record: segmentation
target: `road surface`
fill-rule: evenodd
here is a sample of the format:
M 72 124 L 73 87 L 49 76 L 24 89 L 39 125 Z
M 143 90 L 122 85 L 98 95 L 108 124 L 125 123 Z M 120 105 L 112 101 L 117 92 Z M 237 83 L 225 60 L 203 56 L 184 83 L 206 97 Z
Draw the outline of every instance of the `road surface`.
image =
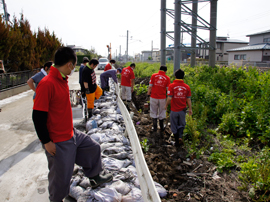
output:
M 0 101 L 0 107 L 2 110 L 0 113 L 0 188 L 0 202 L 45 202 L 49 201 L 47 188 L 48 184 L 47 175 L 48 174 L 47 161 L 40 142 L 37 137 L 32 120 L 32 113 L 33 101 L 32 99 L 34 92 L 30 90 L 15 96 L 1 100 Z M 69 79 L 69 89 L 81 89 L 78 82 L 79 72 L 75 72 Z M 97 80 L 99 76 L 104 70 L 96 70 Z M 65 202 L 75 201 L 68 197 Z

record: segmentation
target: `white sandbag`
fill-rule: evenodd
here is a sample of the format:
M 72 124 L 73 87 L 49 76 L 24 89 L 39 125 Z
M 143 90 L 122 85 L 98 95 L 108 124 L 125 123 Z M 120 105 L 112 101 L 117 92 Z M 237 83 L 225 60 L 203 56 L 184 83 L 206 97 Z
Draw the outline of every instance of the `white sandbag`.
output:
M 111 188 L 105 187 L 106 188 L 96 189 L 90 189 L 84 192 L 84 198 L 88 198 L 86 202 L 94 201 L 103 202 L 121 202 L 122 198 L 122 196 L 121 194 L 117 192 L 115 188 Z M 80 200 L 82 200 L 83 197 L 82 196 Z M 94 198 L 95 200 L 91 199 Z M 82 202 L 84 201 L 79 201 Z
M 107 157 L 102 159 L 102 164 L 103 162 L 104 167 L 111 171 L 117 171 L 121 169 L 122 168 L 129 166 L 131 163 L 131 161 L 127 159 L 123 160 L 114 159 L 114 158 Z
M 90 182 L 89 178 L 84 176 L 82 179 L 82 180 L 79 184 L 79 186 L 83 187 L 85 189 L 91 186 L 90 183 Z
M 128 194 L 131 190 L 131 186 L 130 188 L 129 184 L 125 183 L 121 180 L 118 180 L 114 182 L 108 187 L 112 188 L 111 187 L 115 188 L 117 192 L 123 195 L 124 195 Z
M 141 190 L 135 187 L 126 195 L 122 196 L 122 202 L 142 202 L 144 201 L 142 195 Z
M 125 182 L 129 182 L 133 184 L 133 183 L 136 178 L 136 177 L 131 171 L 127 169 L 128 170 L 123 170 L 123 169 L 122 167 L 119 171 L 115 172 L 113 173 L 115 173 L 114 178 L 114 180 L 120 180 Z
M 100 132 L 102 129 L 100 128 L 94 128 L 90 130 L 87 132 L 87 135 L 90 135 L 94 133 Z
M 87 120 L 86 127 L 86 131 L 88 131 L 94 128 L 97 128 L 97 122 L 94 120 L 89 120 L 88 122 Z
M 82 195 L 84 194 L 82 193 L 86 190 L 80 186 L 70 186 L 69 196 L 70 196 L 75 199 L 78 200 L 78 198 Z
M 105 121 L 107 122 L 103 122 L 99 127 L 103 129 L 111 128 L 111 126 L 112 126 L 114 122 L 112 121 Z
M 163 198 L 167 196 L 167 190 L 160 184 L 154 181 L 155 186 L 158 193 L 161 198 Z
M 123 143 L 119 142 L 115 142 L 113 143 L 102 143 L 101 146 L 101 151 L 105 150 L 106 148 L 115 147 L 119 147 L 123 146 Z
M 105 138 L 106 136 L 106 134 L 104 133 L 94 133 L 89 136 L 96 141 L 96 142 L 101 143 L 101 139 Z

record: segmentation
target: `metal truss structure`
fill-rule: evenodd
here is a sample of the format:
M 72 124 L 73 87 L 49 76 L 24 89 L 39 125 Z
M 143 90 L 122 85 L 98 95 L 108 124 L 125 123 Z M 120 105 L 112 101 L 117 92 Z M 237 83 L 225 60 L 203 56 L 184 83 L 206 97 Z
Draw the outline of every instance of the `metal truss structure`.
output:
M 165 64 L 166 52 L 166 37 L 174 41 L 174 69 L 175 71 L 180 68 L 181 58 L 181 51 L 185 50 L 191 53 L 191 66 L 195 65 L 196 54 L 196 50 L 201 49 L 205 49 L 209 50 L 209 65 L 214 67 L 215 63 L 215 54 L 216 32 L 216 27 L 217 5 L 217 0 L 175 0 L 175 9 L 166 9 L 166 0 L 161 0 L 161 64 Z M 210 22 L 201 17 L 198 13 L 198 2 L 210 2 Z M 166 31 L 166 15 L 174 19 L 174 31 Z M 191 46 L 189 47 L 181 43 L 181 34 L 188 33 L 191 38 Z M 197 29 L 206 30 L 210 32 L 209 36 L 210 40 L 209 42 L 206 41 L 197 34 Z M 192 24 L 186 22 L 182 19 L 181 15 L 192 16 Z M 197 42 L 203 44 L 203 48 L 198 48 L 196 45 Z M 192 9 L 188 8 L 187 4 L 192 4 Z M 174 34 L 174 36 L 171 35 Z

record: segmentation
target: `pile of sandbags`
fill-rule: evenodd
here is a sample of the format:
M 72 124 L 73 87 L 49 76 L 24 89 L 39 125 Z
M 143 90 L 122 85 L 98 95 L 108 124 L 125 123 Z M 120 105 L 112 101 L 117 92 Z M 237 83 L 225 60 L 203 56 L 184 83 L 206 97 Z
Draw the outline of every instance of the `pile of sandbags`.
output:
M 126 202 L 143 201 L 142 193 L 141 193 L 139 181 L 137 175 L 135 163 L 129 139 L 124 136 L 125 128 L 124 121 L 116 101 L 116 95 L 114 95 L 114 85 L 110 85 L 111 92 L 105 92 L 105 96 L 101 96 L 99 100 L 95 100 L 95 108 L 93 111 L 93 115 L 90 120 L 86 123 L 86 127 L 84 132 L 101 145 L 101 152 L 104 171 L 102 172 L 109 172 L 113 174 L 113 179 L 111 182 L 103 184 L 95 189 L 91 188 L 89 179 L 85 176 L 81 167 L 75 166 L 70 188 L 70 196 L 77 200 L 79 202 L 90 202 L 95 201 L 110 202 L 119 201 Z M 163 186 L 155 182 L 156 187 L 160 197 L 165 197 L 167 193 Z

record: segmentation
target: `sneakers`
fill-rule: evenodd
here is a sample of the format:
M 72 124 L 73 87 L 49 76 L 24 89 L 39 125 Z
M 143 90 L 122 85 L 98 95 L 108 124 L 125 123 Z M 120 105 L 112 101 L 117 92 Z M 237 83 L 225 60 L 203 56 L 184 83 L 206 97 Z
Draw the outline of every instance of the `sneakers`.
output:
M 94 178 L 89 178 L 91 186 L 93 189 L 96 188 L 102 184 L 108 182 L 112 180 L 113 178 L 112 174 L 107 174 L 103 175 L 97 174 L 99 175 L 92 177 Z

